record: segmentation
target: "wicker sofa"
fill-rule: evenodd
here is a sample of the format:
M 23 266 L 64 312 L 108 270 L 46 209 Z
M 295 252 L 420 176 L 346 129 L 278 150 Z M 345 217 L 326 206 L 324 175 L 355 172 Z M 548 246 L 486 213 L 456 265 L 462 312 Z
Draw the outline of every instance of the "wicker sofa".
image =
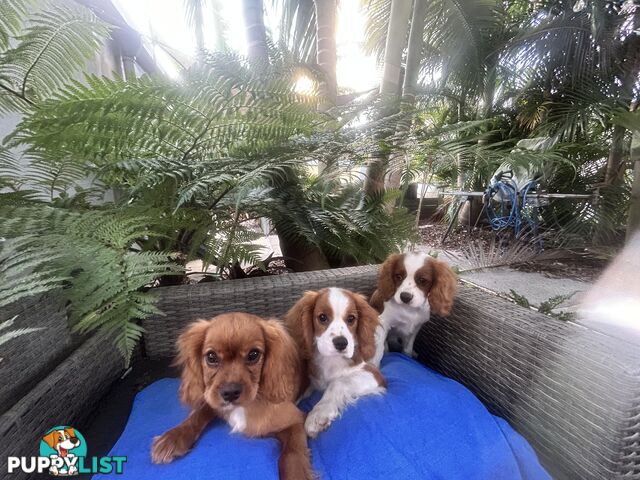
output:
M 463 284 L 450 318 L 433 318 L 420 333 L 414 346 L 421 362 L 469 387 L 492 412 L 504 417 L 527 438 L 552 476 L 558 479 L 640 479 L 640 352 L 632 345 L 572 323 L 564 323 Z M 175 375 L 168 363 L 175 353 L 175 341 L 180 331 L 192 320 L 238 309 L 266 316 L 281 316 L 305 290 L 337 285 L 369 295 L 374 289 L 377 265 L 297 274 L 157 289 L 159 306 L 166 315 L 149 318 L 143 323 L 146 331 L 131 372 L 123 379 L 124 365 L 105 333 L 77 339 L 67 330 L 63 307 L 54 295 L 12 306 L 1 318 L 19 315 L 17 322 L 46 328 L 42 332 L 18 338 L 0 347 L 0 438 L 1 476 L 5 476 L 7 456 L 34 456 L 41 434 L 53 425 L 70 424 L 82 430 L 90 446 L 90 455 L 105 454 L 124 426 L 134 393 L 160 376 Z M 99 439 L 99 431 L 110 431 L 111 437 Z M 16 475 L 10 478 L 35 478 Z

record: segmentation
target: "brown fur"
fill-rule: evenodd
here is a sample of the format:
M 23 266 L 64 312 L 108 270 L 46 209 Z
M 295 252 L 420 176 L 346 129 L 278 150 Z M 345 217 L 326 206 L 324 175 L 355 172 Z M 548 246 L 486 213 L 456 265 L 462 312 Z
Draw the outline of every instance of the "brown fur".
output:
M 387 384 L 386 380 L 381 373 L 379 369 L 374 366 L 370 364 L 366 364 L 364 367 L 365 370 L 373 374 L 373 375 L 377 382 L 380 387 L 386 388 Z
M 457 276 L 445 262 L 433 259 L 430 262 L 432 266 L 432 272 L 433 283 L 428 295 L 431 310 L 438 315 L 443 316 L 448 316 L 451 312 L 457 290 Z
M 228 313 L 207 321 L 201 320 L 191 325 L 178 339 L 178 362 L 182 367 L 181 400 L 192 408 L 190 415 L 184 422 L 154 440 L 152 448 L 152 459 L 154 463 L 167 463 L 189 451 L 208 423 L 217 416 L 225 418 L 230 412 L 220 394 L 221 388 L 230 383 L 239 383 L 242 387 L 242 394 L 232 405 L 244 407 L 247 424 L 244 433 L 249 436 L 277 435 L 281 439 L 282 447 L 280 475 L 282 479 L 309 479 L 313 477 L 306 440 L 299 437 L 300 428 L 304 432 L 303 426 L 304 416 L 294 403 L 302 387 L 302 368 L 300 355 L 296 344 L 279 322 L 275 320 L 264 320 L 256 316 L 243 313 Z M 251 350 L 258 350 L 260 355 L 257 361 L 248 361 L 247 356 Z M 212 365 L 206 362 L 206 357 L 211 351 L 219 361 Z
M 359 353 L 365 361 L 369 361 L 375 354 L 376 349 L 375 338 L 375 332 L 379 324 L 378 313 L 371 307 L 363 296 L 358 294 L 352 294 L 352 298 L 355 303 L 358 314 L 357 331 L 358 345 Z
M 402 275 L 402 279 L 406 274 L 403 263 L 404 254 L 391 254 L 382 265 L 379 272 L 378 277 L 377 289 L 373 294 L 370 300 L 370 304 L 380 313 L 384 310 L 384 302 L 389 300 L 395 293 L 396 289 L 403 279 L 397 280 L 396 275 Z
M 450 314 L 457 288 L 457 276 L 445 262 L 430 257 L 425 260 L 424 266 L 417 270 L 415 275 L 416 283 L 421 290 L 427 295 L 432 312 L 445 317 Z M 388 257 L 379 270 L 377 289 L 370 298 L 370 303 L 380 314 L 384 309 L 384 302 L 390 300 L 406 276 L 406 270 L 404 266 L 404 254 L 395 254 Z
M 314 338 L 320 335 L 329 326 L 320 323 L 318 319 L 321 312 L 333 320 L 333 314 L 329 299 L 329 289 L 324 289 L 317 292 L 309 291 L 293 306 L 285 316 L 285 323 L 300 348 L 303 358 L 308 361 L 312 358 L 314 351 Z M 379 323 L 378 314 L 367 302 L 363 296 L 349 291 L 343 290 L 351 299 L 351 307 L 347 314 L 353 314 L 356 318 L 355 323 L 348 326 L 357 342 L 356 348 L 354 352 L 354 359 L 360 358 L 367 362 L 375 355 L 375 332 Z

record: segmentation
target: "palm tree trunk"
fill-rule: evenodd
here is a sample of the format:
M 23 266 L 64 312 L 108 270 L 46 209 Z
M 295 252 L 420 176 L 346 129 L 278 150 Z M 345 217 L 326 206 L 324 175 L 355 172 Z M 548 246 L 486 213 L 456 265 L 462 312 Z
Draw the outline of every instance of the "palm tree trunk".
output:
M 222 0 L 212 0 L 213 20 L 213 26 L 214 48 L 217 51 L 226 51 L 227 49 L 226 41 L 225 36 L 225 23 L 223 19 L 222 12 Z
M 286 266 L 292 270 L 298 272 L 320 270 L 331 268 L 326 257 L 320 248 L 304 241 L 297 241 L 278 233 L 280 248 L 285 261 Z M 278 229 L 278 224 L 276 223 L 276 232 Z
M 268 61 L 268 52 L 266 40 L 266 31 L 264 21 L 264 9 L 262 0 L 242 0 L 243 12 L 247 42 L 247 55 L 250 62 L 255 63 L 263 63 Z
M 199 1 L 195 4 L 194 15 L 194 25 L 197 49 L 199 54 L 204 50 L 205 46 L 204 41 L 204 33 L 203 26 L 204 22 L 203 13 L 203 6 L 201 1 Z
M 403 52 L 407 44 L 407 35 L 409 23 L 409 19 L 412 10 L 410 1 L 405 0 L 392 0 L 389 23 L 386 40 L 383 73 L 380 88 L 380 94 L 390 96 L 399 96 L 401 85 L 401 68 Z
M 407 43 L 407 36 L 411 7 L 411 3 L 407 0 L 392 0 L 385 49 L 383 72 L 380 88 L 380 95 L 388 98 L 389 105 L 383 113 L 383 117 L 393 113 L 397 108 L 397 101 L 401 92 L 402 72 L 401 68 L 403 53 Z M 367 195 L 378 194 L 384 190 L 384 178 L 389 159 L 387 154 L 378 154 L 370 163 L 365 184 L 365 191 Z
M 633 135 L 631 143 L 630 157 L 634 167 L 634 174 L 632 186 L 629 212 L 628 217 L 626 237 L 627 243 L 636 231 L 640 231 L 640 131 L 635 130 Z
M 459 152 L 456 156 L 457 174 L 457 179 L 456 183 L 458 190 L 463 190 L 465 185 L 465 181 L 463 169 L 464 165 L 463 158 Z M 466 101 L 466 95 L 467 94 L 463 93 L 457 107 L 456 123 L 463 121 L 464 113 L 464 109 Z
M 414 3 L 407 50 L 407 54 L 402 92 L 402 101 L 409 108 L 414 105 L 416 95 L 420 65 L 422 59 L 423 47 L 423 38 L 427 3 L 426 0 L 415 0 Z M 404 155 L 401 153 L 396 153 L 391 155 L 389 162 L 390 166 L 390 170 L 387 183 L 385 188 L 399 188 L 401 183 L 402 169 L 403 164 L 402 160 Z M 401 133 L 408 130 L 410 125 L 406 122 L 402 122 L 395 131 Z
M 321 93 L 326 101 L 321 107 L 323 111 L 336 104 L 337 96 L 337 85 L 336 72 L 337 64 L 336 41 L 336 30 L 337 0 L 314 0 L 316 16 L 317 44 L 317 50 L 316 55 L 317 63 L 324 75 L 324 80 L 321 86 Z
M 613 130 L 611 143 L 605 176 L 605 184 L 610 185 L 618 185 L 624 180 L 624 155 L 623 151 L 624 147 L 624 137 L 627 129 L 620 125 L 615 125 Z
M 417 91 L 418 78 L 423 51 L 423 39 L 427 4 L 427 0 L 415 0 L 413 10 L 407 52 L 406 66 L 403 87 L 403 101 L 413 105 Z

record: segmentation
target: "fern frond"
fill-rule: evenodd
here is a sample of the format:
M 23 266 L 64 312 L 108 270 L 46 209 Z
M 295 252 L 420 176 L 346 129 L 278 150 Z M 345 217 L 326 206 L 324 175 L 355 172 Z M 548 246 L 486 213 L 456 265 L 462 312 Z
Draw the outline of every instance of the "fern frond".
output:
M 24 20 L 28 13 L 30 8 L 32 8 L 35 1 L 15 0 L 3 0 L 0 4 L 0 53 L 8 48 L 10 39 L 19 33 L 23 25 Z
M 157 312 L 153 305 L 154 297 L 145 291 L 158 277 L 177 273 L 181 270 L 166 252 L 134 252 L 132 248 L 138 239 L 161 238 L 165 231 L 157 226 L 158 219 L 153 215 L 135 215 L 112 208 L 78 211 L 52 207 L 37 201 L 24 205 L 14 205 L 0 193 L 0 238 L 5 237 L 0 243 L 0 306 L 9 304 L 25 297 L 58 289 L 70 302 L 70 319 L 74 329 L 83 333 L 100 328 L 114 331 L 121 348 L 132 348 L 140 333 L 139 329 L 131 327 L 131 322 Z
M 30 15 L 25 28 L 15 39 L 16 46 L 3 52 L 3 61 L 0 65 L 0 78 L 4 87 L 3 94 L 0 98 L 0 113 L 20 106 L 22 111 L 29 105 L 33 105 L 52 94 L 72 79 L 74 74 L 84 66 L 86 61 L 94 56 L 108 35 L 108 28 L 87 9 L 71 2 L 57 2 Z M 7 9 L 19 12 L 16 8 L 17 2 L 3 2 Z M 18 25 L 14 19 L 11 24 Z

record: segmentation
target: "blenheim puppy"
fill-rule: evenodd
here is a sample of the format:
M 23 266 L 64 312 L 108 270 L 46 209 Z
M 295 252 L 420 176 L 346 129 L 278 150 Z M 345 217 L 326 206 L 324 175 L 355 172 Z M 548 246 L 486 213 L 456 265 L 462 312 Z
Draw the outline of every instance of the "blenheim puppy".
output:
M 240 432 L 250 437 L 275 436 L 281 443 L 282 449 L 279 461 L 280 478 L 288 480 L 313 479 L 313 475 L 304 427 L 304 416 L 294 403 L 300 394 L 303 377 L 301 360 L 297 345 L 277 320 L 267 320 L 245 313 L 228 313 L 192 324 L 178 339 L 178 361 L 182 368 L 181 384 L 179 392 L 182 401 L 192 409 L 189 416 L 179 425 L 154 439 L 151 454 L 153 463 L 167 463 L 187 453 L 200 436 L 207 424 L 217 417 L 226 421 L 234 432 Z
M 385 391 L 386 384 L 379 370 L 367 362 L 375 355 L 375 332 L 379 324 L 377 312 L 369 306 L 365 298 L 352 292 L 337 288 L 329 288 L 314 292 L 308 292 L 290 309 L 285 318 L 285 322 L 300 348 L 311 384 L 307 394 L 314 390 L 324 391 L 322 398 L 308 415 L 305 424 L 306 433 L 313 438 L 328 427 L 341 413 L 347 405 L 354 403 L 361 396 L 372 394 L 379 394 Z
M 405 253 L 390 255 L 382 266 L 379 272 L 377 288 L 370 300 L 371 305 L 379 312 L 382 328 L 378 333 L 376 355 L 372 362 L 378 365 L 387 345 L 391 351 L 402 351 L 411 357 L 415 339 L 422 325 L 429 319 L 432 312 L 445 317 L 450 313 L 457 288 L 457 277 L 447 264 L 423 253 Z

